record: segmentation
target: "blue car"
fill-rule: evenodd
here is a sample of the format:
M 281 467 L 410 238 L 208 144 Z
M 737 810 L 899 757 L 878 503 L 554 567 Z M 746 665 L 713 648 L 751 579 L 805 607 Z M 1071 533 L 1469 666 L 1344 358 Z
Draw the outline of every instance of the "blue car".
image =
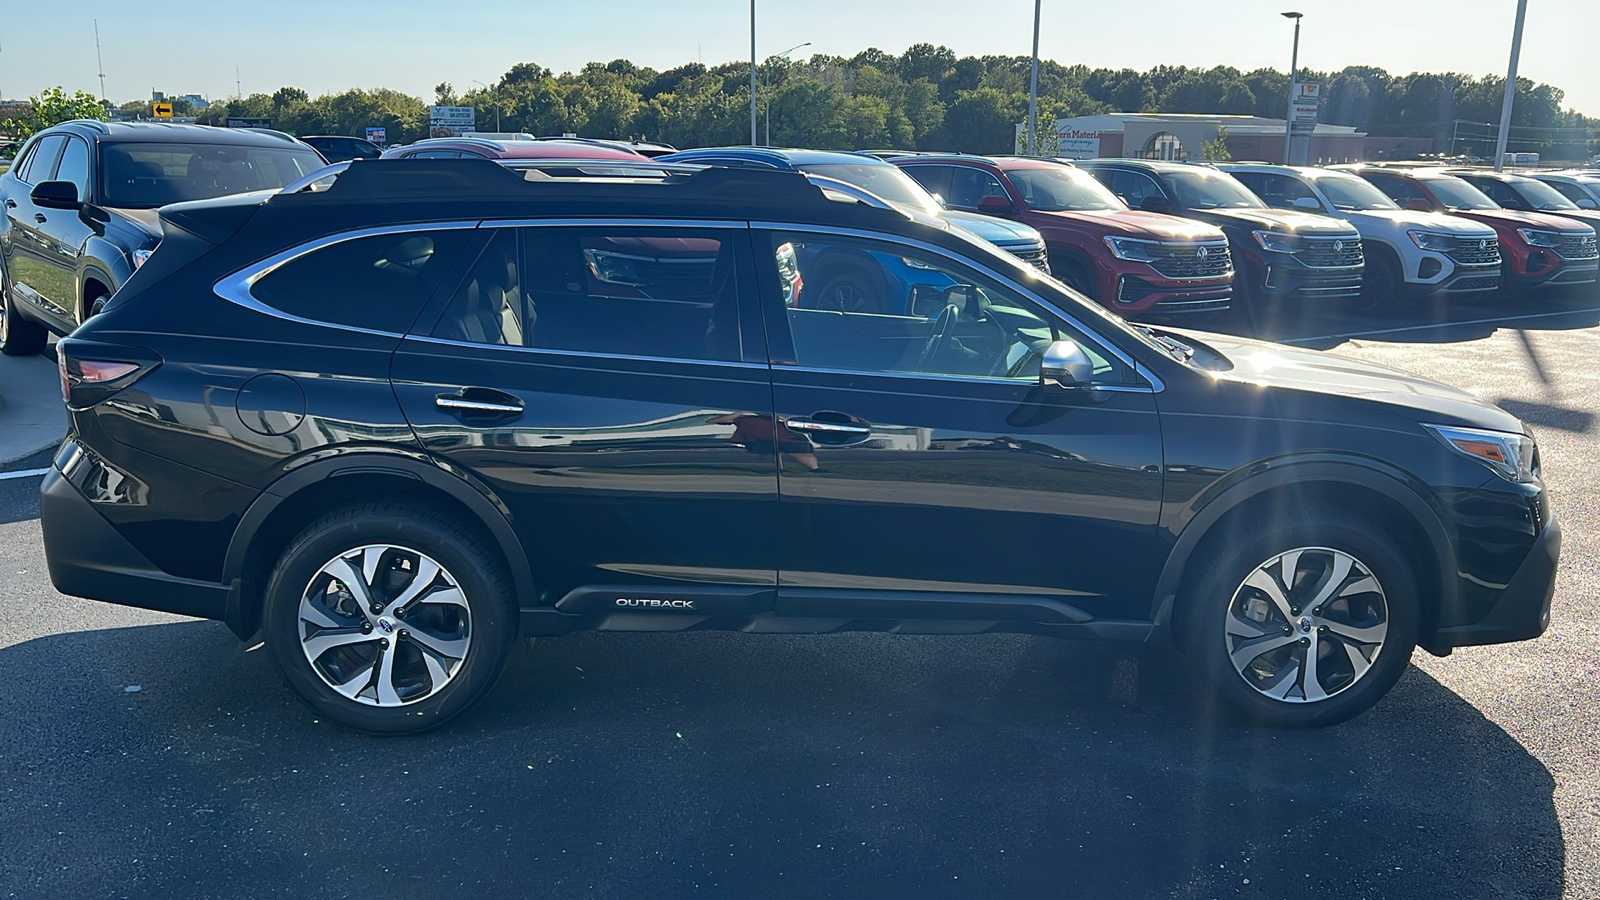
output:
M 657 158 L 658 162 L 788 170 L 830 178 L 860 187 L 887 201 L 938 217 L 998 246 L 1048 273 L 1049 267 L 1044 239 L 1034 227 L 994 217 L 945 209 L 938 199 L 897 167 L 871 156 L 848 152 L 747 147 L 728 147 L 688 150 Z M 920 315 L 943 308 L 942 292 L 954 285 L 942 272 L 923 270 L 897 257 L 863 251 L 860 259 L 836 252 L 828 259 L 808 259 L 806 247 L 783 248 L 803 271 L 821 273 L 807 278 L 806 306 L 836 308 L 845 311 Z M 865 298 L 889 298 L 890 309 L 864 308 Z

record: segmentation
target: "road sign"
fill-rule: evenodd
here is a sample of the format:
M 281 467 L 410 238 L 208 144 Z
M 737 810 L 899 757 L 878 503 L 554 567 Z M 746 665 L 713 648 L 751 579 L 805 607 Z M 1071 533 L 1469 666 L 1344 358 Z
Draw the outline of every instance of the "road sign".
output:
M 366 140 L 373 143 L 378 144 L 386 143 L 386 127 L 366 127 L 365 132 Z
M 269 118 L 249 117 L 230 117 L 225 119 L 225 126 L 231 128 L 246 128 L 271 129 L 271 122 Z
M 1317 122 L 1320 103 L 1320 83 L 1297 83 L 1293 95 L 1293 107 L 1292 128 L 1298 132 L 1308 132 L 1313 131 Z
M 173 108 L 171 103 L 167 102 L 152 102 L 152 117 L 160 119 L 171 119 L 173 116 Z

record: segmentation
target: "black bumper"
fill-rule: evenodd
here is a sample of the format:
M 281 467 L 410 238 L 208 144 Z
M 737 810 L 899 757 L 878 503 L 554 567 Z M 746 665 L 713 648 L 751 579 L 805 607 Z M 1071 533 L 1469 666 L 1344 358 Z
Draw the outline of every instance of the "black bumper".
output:
M 1352 298 L 1360 295 L 1364 273 L 1364 266 L 1333 269 L 1322 269 L 1306 267 L 1296 263 L 1273 262 L 1269 264 L 1258 287 L 1265 297 L 1292 297 L 1303 300 Z
M 44 548 L 52 582 L 59 592 L 73 596 L 201 618 L 222 619 L 228 604 L 229 588 L 224 585 L 177 577 L 161 571 L 124 538 L 56 468 L 46 474 L 41 489 L 41 522 Z
M 1423 643 L 1424 648 L 1435 653 L 1443 653 L 1454 647 L 1504 643 L 1533 639 L 1543 634 L 1549 625 L 1561 536 L 1559 524 L 1552 520 L 1531 548 L 1527 557 L 1501 592 L 1499 599 L 1484 618 L 1473 624 L 1440 628 Z

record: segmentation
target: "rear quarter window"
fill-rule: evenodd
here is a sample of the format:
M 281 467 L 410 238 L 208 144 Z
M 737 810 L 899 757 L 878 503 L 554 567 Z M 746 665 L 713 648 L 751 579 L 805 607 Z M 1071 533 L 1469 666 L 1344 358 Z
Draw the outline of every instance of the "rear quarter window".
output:
M 258 280 L 249 293 L 256 300 L 276 310 L 299 318 L 336 325 L 398 334 L 405 333 L 473 232 L 464 229 L 394 233 L 356 238 L 323 247 L 284 263 Z

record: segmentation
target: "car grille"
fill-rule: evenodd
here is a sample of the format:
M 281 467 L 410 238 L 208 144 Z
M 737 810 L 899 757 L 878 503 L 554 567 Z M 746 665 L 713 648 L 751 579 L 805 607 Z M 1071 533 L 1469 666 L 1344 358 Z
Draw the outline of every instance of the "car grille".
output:
M 1296 254 L 1296 258 L 1306 266 L 1318 268 L 1352 268 L 1365 264 L 1362 243 L 1358 237 L 1338 238 L 1307 237 L 1301 250 Z
M 1551 249 L 1566 260 L 1587 260 L 1600 258 L 1600 249 L 1597 245 L 1596 235 L 1591 234 L 1561 233 L 1556 236 L 1555 246 Z
M 1477 276 L 1459 279 L 1449 284 L 1446 290 L 1463 292 L 1472 291 L 1488 291 L 1498 289 L 1501 280 L 1497 274 L 1487 276 Z
M 1163 256 L 1149 264 L 1160 274 L 1171 279 L 1196 279 L 1225 277 L 1232 271 L 1231 256 L 1228 245 L 1225 241 L 1189 244 L 1161 244 Z
M 1447 251 L 1450 258 L 1458 264 L 1471 266 L 1484 265 L 1500 265 L 1501 259 L 1499 244 L 1495 238 L 1455 238 L 1451 249 Z
M 1047 250 L 1043 244 L 1029 242 L 1014 244 L 999 244 L 1001 248 L 1007 252 L 1038 268 L 1049 271 Z

